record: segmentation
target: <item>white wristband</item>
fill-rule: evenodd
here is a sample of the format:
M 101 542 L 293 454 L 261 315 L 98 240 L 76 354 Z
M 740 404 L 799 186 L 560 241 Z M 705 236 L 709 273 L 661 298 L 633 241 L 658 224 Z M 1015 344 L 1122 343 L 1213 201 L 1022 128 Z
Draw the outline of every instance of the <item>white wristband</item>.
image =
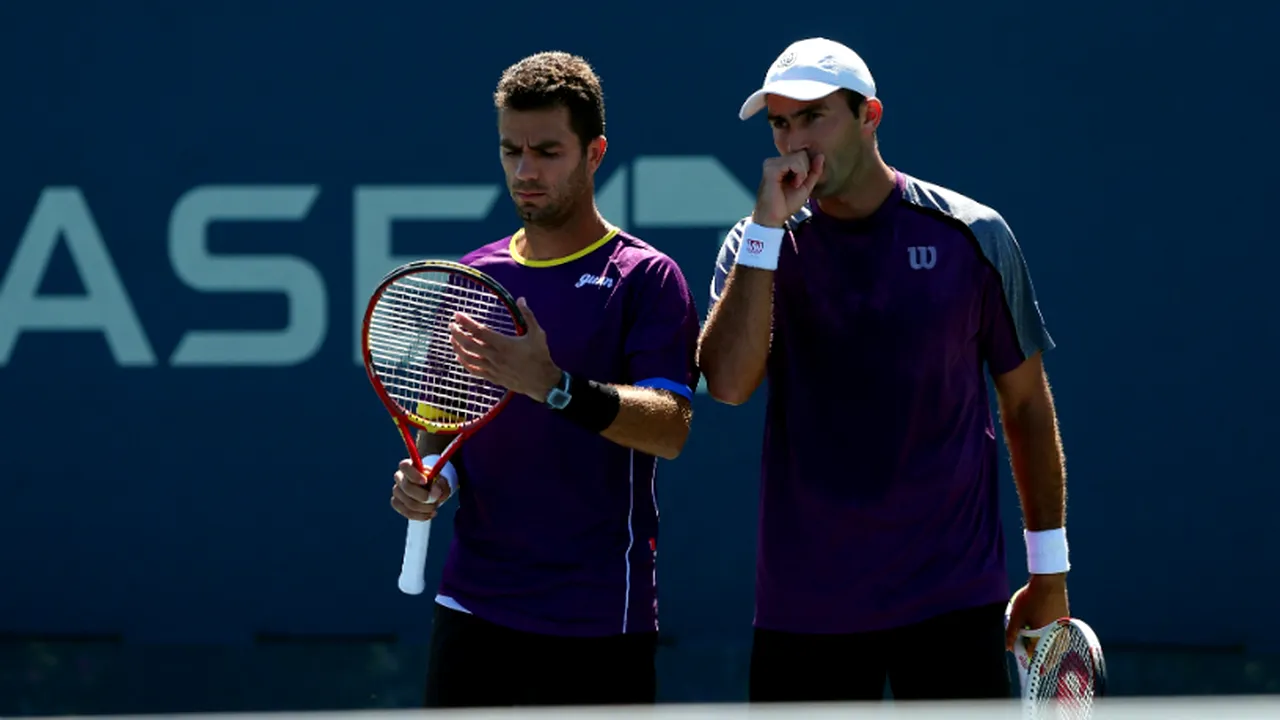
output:
M 446 481 L 450 489 L 450 497 L 457 493 L 457 475 L 456 470 L 451 462 L 446 462 L 439 472 L 439 476 L 443 477 Z M 423 457 L 422 460 L 424 469 L 428 472 L 440 458 L 440 454 L 434 454 Z
M 743 231 L 742 239 L 737 252 L 736 264 L 772 271 L 776 270 L 785 230 L 781 228 L 767 227 L 748 222 Z
M 1030 574 L 1037 575 L 1066 573 L 1070 568 L 1065 528 L 1060 528 L 1044 531 L 1023 531 L 1027 552 L 1028 570 Z

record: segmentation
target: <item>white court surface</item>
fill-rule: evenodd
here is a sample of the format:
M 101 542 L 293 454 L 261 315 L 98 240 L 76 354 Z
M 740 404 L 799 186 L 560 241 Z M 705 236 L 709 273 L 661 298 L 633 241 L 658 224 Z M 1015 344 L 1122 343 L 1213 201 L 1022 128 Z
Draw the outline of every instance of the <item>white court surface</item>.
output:
M 535 708 L 468 710 L 378 710 L 374 711 L 177 714 L 130 716 L 94 715 L 93 720 L 157 720 L 161 718 L 184 718 L 188 720 L 406 720 L 424 717 L 464 720 L 514 720 L 518 718 L 572 720 L 771 720 L 797 719 L 813 720 L 898 718 L 902 720 L 994 720 L 1023 718 L 1021 708 L 1016 702 L 986 703 L 937 703 L 895 704 L 891 703 L 753 706 L 744 704 L 669 704 L 636 708 Z M 1248 696 L 1145 699 L 1117 698 L 1099 701 L 1091 717 L 1100 720 L 1186 720 L 1192 719 L 1227 720 L 1280 720 L 1280 696 Z M 46 716 L 43 720 L 88 720 L 87 718 Z

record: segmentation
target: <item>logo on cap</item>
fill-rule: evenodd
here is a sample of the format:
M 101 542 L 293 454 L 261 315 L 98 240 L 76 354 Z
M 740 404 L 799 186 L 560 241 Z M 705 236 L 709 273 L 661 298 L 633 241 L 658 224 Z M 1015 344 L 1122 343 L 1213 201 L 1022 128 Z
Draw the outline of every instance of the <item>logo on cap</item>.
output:
M 795 61 L 795 54 L 793 50 L 782 55 L 775 64 L 775 68 L 782 69 L 791 66 Z

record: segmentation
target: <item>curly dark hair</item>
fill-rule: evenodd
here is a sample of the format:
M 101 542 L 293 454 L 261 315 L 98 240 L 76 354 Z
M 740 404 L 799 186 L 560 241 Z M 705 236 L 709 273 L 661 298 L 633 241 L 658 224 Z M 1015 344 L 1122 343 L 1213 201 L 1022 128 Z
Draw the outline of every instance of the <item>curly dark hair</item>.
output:
M 506 69 L 500 78 L 494 97 L 496 108 L 520 111 L 538 110 L 563 105 L 569 112 L 571 128 L 579 138 L 584 149 L 590 141 L 605 134 L 605 109 L 601 82 L 586 59 L 565 52 L 551 51 L 532 55 L 523 59 Z

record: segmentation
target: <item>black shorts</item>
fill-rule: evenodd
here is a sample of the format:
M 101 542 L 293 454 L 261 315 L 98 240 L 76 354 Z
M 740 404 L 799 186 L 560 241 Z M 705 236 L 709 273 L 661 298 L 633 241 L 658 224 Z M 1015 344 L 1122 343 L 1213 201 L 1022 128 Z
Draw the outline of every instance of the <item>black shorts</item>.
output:
M 760 629 L 755 629 L 750 668 L 750 701 L 755 702 L 818 702 L 867 701 L 883 699 L 887 679 L 894 700 L 935 700 L 1012 698 L 1008 659 L 1004 644 L 1004 602 L 950 613 L 913 625 L 886 631 L 835 635 L 797 634 Z
M 656 700 L 656 669 L 657 633 L 632 633 L 596 638 L 563 637 L 528 633 L 507 628 L 436 604 L 430 645 L 424 704 L 428 708 L 451 707 L 455 708 L 507 706 L 653 704 Z

